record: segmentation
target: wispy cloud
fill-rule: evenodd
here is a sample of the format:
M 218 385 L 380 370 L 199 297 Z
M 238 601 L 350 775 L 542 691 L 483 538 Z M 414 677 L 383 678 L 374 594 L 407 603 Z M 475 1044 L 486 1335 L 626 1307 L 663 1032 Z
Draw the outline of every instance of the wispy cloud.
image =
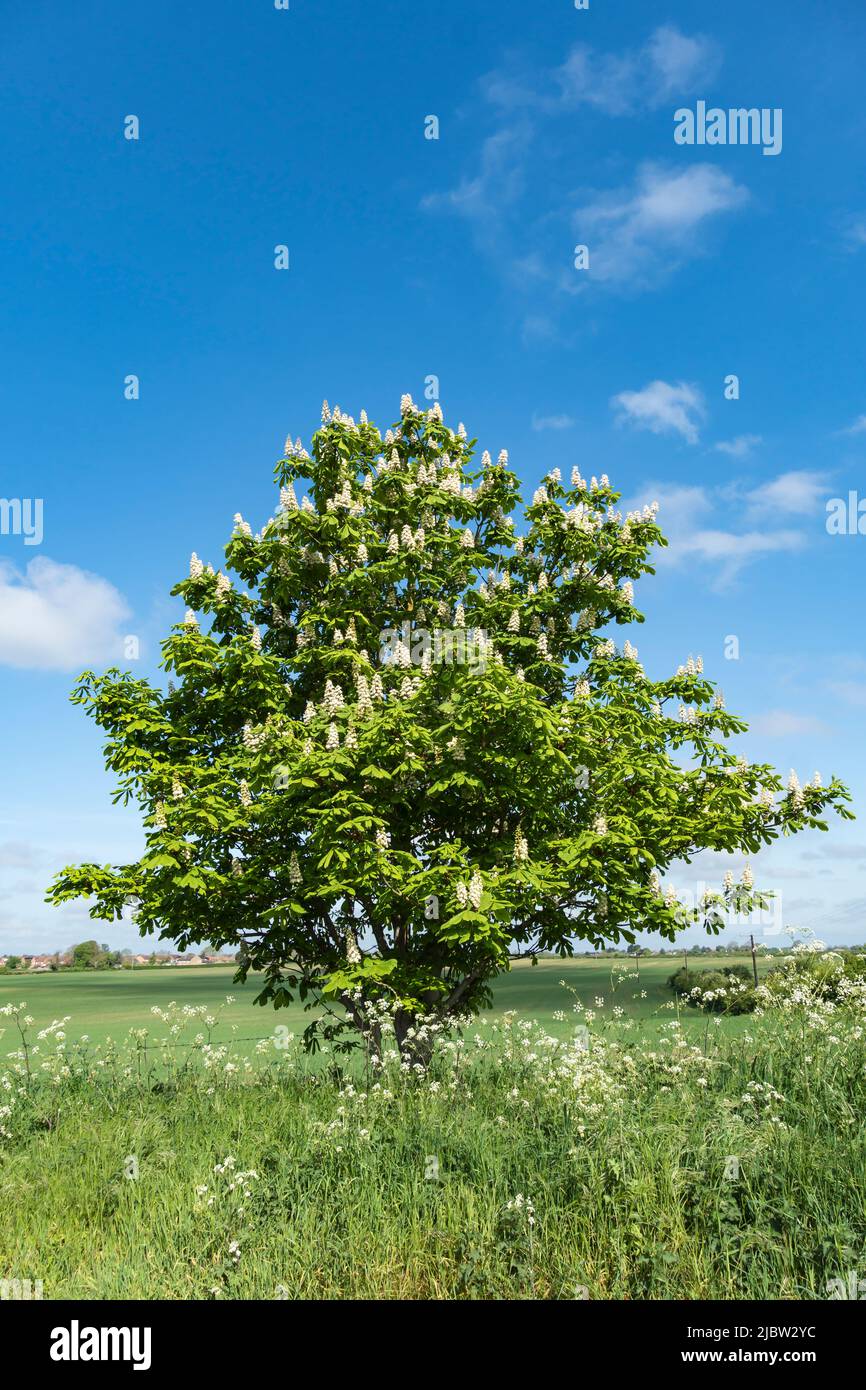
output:
M 652 164 L 642 165 L 631 184 L 614 191 L 593 189 L 576 208 L 580 196 L 565 182 L 572 113 L 583 107 L 614 118 L 653 109 L 706 86 L 719 68 L 720 50 L 708 36 L 686 34 L 670 23 L 655 29 L 643 45 L 607 54 L 584 44 L 575 45 L 559 66 L 530 70 L 516 62 L 487 74 L 480 83 L 485 108 L 499 124 L 479 145 L 474 169 L 449 190 L 425 195 L 421 207 L 462 217 L 470 227 L 476 245 L 493 260 L 510 286 L 533 295 L 529 336 L 550 337 L 555 324 L 539 306 L 540 291 L 559 305 L 590 287 L 647 288 L 662 282 L 684 262 L 708 251 L 708 228 L 720 215 L 744 206 L 749 193 L 713 163 L 668 170 Z M 562 240 L 562 227 L 570 218 L 579 243 L 591 244 L 590 264 L 586 271 L 573 270 Z M 557 150 L 555 166 L 548 152 Z
M 828 688 L 840 699 L 850 705 L 857 707 L 866 707 L 866 682 L 849 681 L 828 682 Z
M 18 572 L 9 561 L 0 562 L 0 664 L 23 669 L 70 670 L 120 657 L 122 636 L 120 624 L 129 617 L 129 609 L 122 595 L 106 580 L 72 565 L 61 564 L 44 557 L 38 557 L 29 563 L 25 573 Z
M 860 213 L 855 213 L 848 216 L 844 221 L 842 227 L 842 236 L 844 245 L 848 251 L 855 252 L 866 246 L 866 214 Z
M 783 709 L 774 709 L 762 714 L 748 719 L 750 731 L 764 736 L 775 737 L 806 736 L 825 736 L 833 732 L 832 728 L 819 718 L 811 715 L 806 715 Z
M 697 387 L 681 382 L 675 385 L 657 379 L 638 391 L 623 391 L 612 398 L 611 405 L 617 412 L 618 422 L 632 424 L 635 428 L 648 430 L 656 434 L 677 434 L 690 444 L 698 443 L 699 423 L 704 413 L 703 397 Z
M 563 413 L 544 416 L 533 415 L 532 422 L 532 429 L 537 432 L 548 431 L 562 431 L 573 427 L 576 422 L 572 416 Z
M 561 65 L 531 73 L 513 64 L 510 68 L 489 73 L 482 81 L 482 90 L 489 103 L 504 111 L 532 111 L 550 114 L 590 106 L 610 115 L 626 115 L 641 109 L 657 107 L 675 96 L 684 96 L 714 79 L 722 57 L 717 44 L 705 35 L 687 35 L 670 23 L 656 29 L 643 46 L 604 54 L 586 44 L 576 44 Z
M 862 414 L 854 420 L 852 424 L 838 431 L 837 434 L 844 436 L 854 436 L 866 433 L 866 414 Z
M 665 281 L 685 261 L 706 253 L 707 245 L 702 239 L 713 219 L 742 207 L 749 200 L 748 190 L 715 165 L 704 163 L 677 170 L 649 163 L 640 166 L 632 186 L 598 195 L 574 212 L 572 222 L 576 237 L 590 248 L 590 281 L 647 288 Z
M 670 544 L 656 554 L 655 563 L 660 568 L 674 568 L 697 562 L 712 573 L 711 588 L 722 591 L 736 580 L 746 567 L 768 556 L 799 551 L 808 543 L 804 532 L 788 528 L 776 529 L 750 527 L 744 516 L 738 529 L 736 513 L 731 520 L 731 493 L 723 488 L 712 490 L 700 485 L 650 485 L 627 503 L 628 510 L 653 500 L 659 501 L 659 524 Z M 733 497 L 735 505 L 742 500 Z M 724 507 L 724 524 L 721 519 Z
M 823 510 L 829 479 L 825 473 L 805 470 L 796 470 L 787 472 L 747 493 L 750 515 L 757 517 L 777 513 L 792 515 L 813 515 Z
M 745 457 L 763 442 L 761 435 L 745 434 L 728 441 L 719 441 L 713 446 L 715 450 L 726 454 L 737 459 Z

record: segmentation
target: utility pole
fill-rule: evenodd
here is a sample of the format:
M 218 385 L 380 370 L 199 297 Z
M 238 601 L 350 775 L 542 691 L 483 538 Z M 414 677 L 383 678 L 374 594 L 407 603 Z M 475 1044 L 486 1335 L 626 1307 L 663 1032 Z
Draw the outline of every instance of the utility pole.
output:
M 754 979 L 755 987 L 758 988 L 758 976 L 756 958 L 756 949 L 753 934 L 750 934 L 750 940 Z

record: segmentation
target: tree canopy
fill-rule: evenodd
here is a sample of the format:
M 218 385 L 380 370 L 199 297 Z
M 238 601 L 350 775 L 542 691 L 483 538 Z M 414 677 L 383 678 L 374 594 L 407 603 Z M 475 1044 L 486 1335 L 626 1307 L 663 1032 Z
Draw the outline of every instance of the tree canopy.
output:
M 719 931 L 728 909 L 767 905 L 748 871 L 686 911 L 662 880 L 667 868 L 704 850 L 753 854 L 782 834 L 819 826 L 828 808 L 850 818 L 841 781 L 800 783 L 737 757 L 725 741 L 746 729 L 692 657 L 666 680 L 649 678 L 631 641 L 618 644 L 612 633 L 642 623 L 632 588 L 663 541 L 654 506 L 623 516 L 608 478 L 549 473 L 516 523 L 520 486 L 504 452 L 476 459 L 475 441 L 404 397 L 399 422 L 383 436 L 362 412 L 359 422 L 326 404 L 310 452 L 289 440 L 276 469 L 280 507 L 258 534 L 238 515 L 219 572 L 192 556 L 189 576 L 175 587 L 188 609 L 163 646 L 165 689 L 118 670 L 83 674 L 73 695 L 106 733 L 105 762 L 119 777 L 117 799 L 138 801 L 146 825 L 147 849 L 137 864 L 67 867 L 49 890 L 53 902 L 89 895 L 94 918 L 117 919 L 132 904 L 139 928 L 179 942 L 240 946 L 240 972 L 263 971 L 262 1001 L 282 1005 L 297 997 L 340 1001 L 360 1026 L 362 1001 L 393 1006 L 404 1034 L 418 1014 L 470 1013 L 488 1001 L 490 980 L 515 956 L 632 941 L 641 929 L 672 939 L 688 921 Z

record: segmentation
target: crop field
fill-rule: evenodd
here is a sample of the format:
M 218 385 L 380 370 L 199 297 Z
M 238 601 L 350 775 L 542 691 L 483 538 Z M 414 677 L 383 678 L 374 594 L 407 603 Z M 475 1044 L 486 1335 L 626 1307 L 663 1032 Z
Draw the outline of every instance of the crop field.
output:
M 25 1001 L 38 1029 L 57 1019 L 70 1017 L 64 1031 L 71 1042 L 86 1037 L 93 1042 L 120 1041 L 131 1028 L 147 1028 L 157 1037 L 165 1032 L 151 1011 L 154 1005 L 164 1010 L 174 1001 L 180 1006 L 207 1007 L 219 1019 L 210 1034 L 212 1041 L 235 1042 L 240 1053 L 250 1053 L 258 1040 L 274 1036 L 275 1026 L 300 1034 L 312 1018 L 299 1004 L 278 1011 L 253 1003 L 259 988 L 254 975 L 243 985 L 233 984 L 233 967 L 214 966 L 33 974 L 0 977 L 0 1004 Z M 520 1018 L 535 1020 L 556 1037 L 567 1037 L 579 1019 L 573 1008 L 576 1000 L 596 1015 L 595 1023 L 614 1022 L 613 1009 L 623 1009 L 622 1017 L 643 1030 L 655 1031 L 672 1017 L 673 995 L 666 982 L 684 958 L 674 955 L 635 962 L 608 958 L 541 959 L 535 966 L 521 960 L 495 984 L 493 1017 L 514 1010 Z M 679 1014 L 685 1030 L 706 1031 L 706 1016 L 681 1008 Z M 743 1025 L 743 1019 L 725 1017 L 720 1024 L 727 1031 L 737 1032 Z M 725 965 L 751 964 L 751 956 L 724 956 Z M 696 956 L 691 963 L 699 969 L 711 969 L 714 959 Z M 0 1055 L 6 1051 L 0 1019 Z M 759 960 L 759 974 L 766 973 L 766 962 Z M 227 994 L 235 1002 L 226 1006 Z

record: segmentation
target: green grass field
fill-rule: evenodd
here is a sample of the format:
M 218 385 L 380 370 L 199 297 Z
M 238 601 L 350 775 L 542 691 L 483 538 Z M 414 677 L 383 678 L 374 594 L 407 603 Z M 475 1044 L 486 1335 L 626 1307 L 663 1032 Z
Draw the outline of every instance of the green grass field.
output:
M 243 986 L 232 984 L 233 968 L 216 966 L 0 976 L 0 1004 L 25 1001 L 38 1029 L 58 1018 L 71 1016 L 65 1032 L 71 1041 L 86 1036 L 94 1042 L 122 1039 L 130 1028 L 148 1027 L 156 1037 L 165 1031 L 150 1009 L 155 1005 L 164 1009 L 170 1003 L 218 1008 L 230 993 L 236 1002 L 225 1008 L 212 1037 L 216 1041 L 237 1040 L 239 1052 L 251 1052 L 257 1040 L 270 1036 L 279 1024 L 299 1034 L 312 1018 L 300 1005 L 278 1011 L 253 1004 L 259 987 L 254 976 Z M 683 957 L 645 958 L 639 966 L 621 959 L 540 960 L 536 967 L 521 961 L 495 983 L 493 1015 L 512 1010 L 525 1019 L 535 1019 L 557 1038 L 569 1036 L 577 1019 L 573 1012 L 574 997 L 559 985 L 563 979 L 585 1007 L 595 1010 L 598 1022 L 611 1019 L 613 1007 L 623 1009 L 625 1017 L 651 1032 L 670 1019 L 672 994 L 666 982 Z M 687 1008 L 679 1014 L 688 1031 L 705 1031 L 707 1016 Z M 721 1027 L 735 1033 L 744 1026 L 744 1018 L 724 1018 Z M 694 968 L 712 968 L 713 958 L 694 957 Z M 751 964 L 750 957 L 724 957 L 723 964 Z M 0 1056 L 8 1050 L 3 1034 L 0 1019 Z M 604 1006 L 596 1007 L 596 998 L 604 998 Z M 759 971 L 765 971 L 767 963 L 759 962 Z M 564 1011 L 565 1021 L 554 1017 Z
M 169 1030 L 149 1009 L 219 1008 L 228 992 L 235 997 L 212 1041 L 267 1038 L 280 1021 L 298 1035 L 308 1016 L 296 1009 L 274 1013 L 253 1005 L 255 986 L 233 987 L 228 967 L 0 978 L 0 1005 L 26 1003 L 33 1020 L 24 1055 L 13 1016 L 0 1017 L 0 1281 L 41 1281 L 45 1299 L 466 1299 L 825 1299 L 834 1282 L 866 1277 L 866 993 L 835 1009 L 797 1002 L 762 1015 L 722 1020 L 686 1009 L 678 1021 L 665 982 L 678 960 L 670 958 L 632 962 L 589 959 L 518 964 L 496 987 L 495 1007 L 460 1039 L 442 1039 L 428 1070 L 417 1073 L 386 1042 L 380 1059 L 305 1058 L 298 1046 L 194 1049 L 153 1047 Z M 593 1015 L 590 1039 L 572 1037 L 576 1017 L 563 978 Z M 66 1043 L 35 1032 L 69 1013 Z M 183 1042 L 207 1028 L 196 1014 L 180 1032 Z M 144 1025 L 151 1035 L 145 1052 L 126 1034 Z M 86 1033 L 94 1047 L 69 1047 Z

